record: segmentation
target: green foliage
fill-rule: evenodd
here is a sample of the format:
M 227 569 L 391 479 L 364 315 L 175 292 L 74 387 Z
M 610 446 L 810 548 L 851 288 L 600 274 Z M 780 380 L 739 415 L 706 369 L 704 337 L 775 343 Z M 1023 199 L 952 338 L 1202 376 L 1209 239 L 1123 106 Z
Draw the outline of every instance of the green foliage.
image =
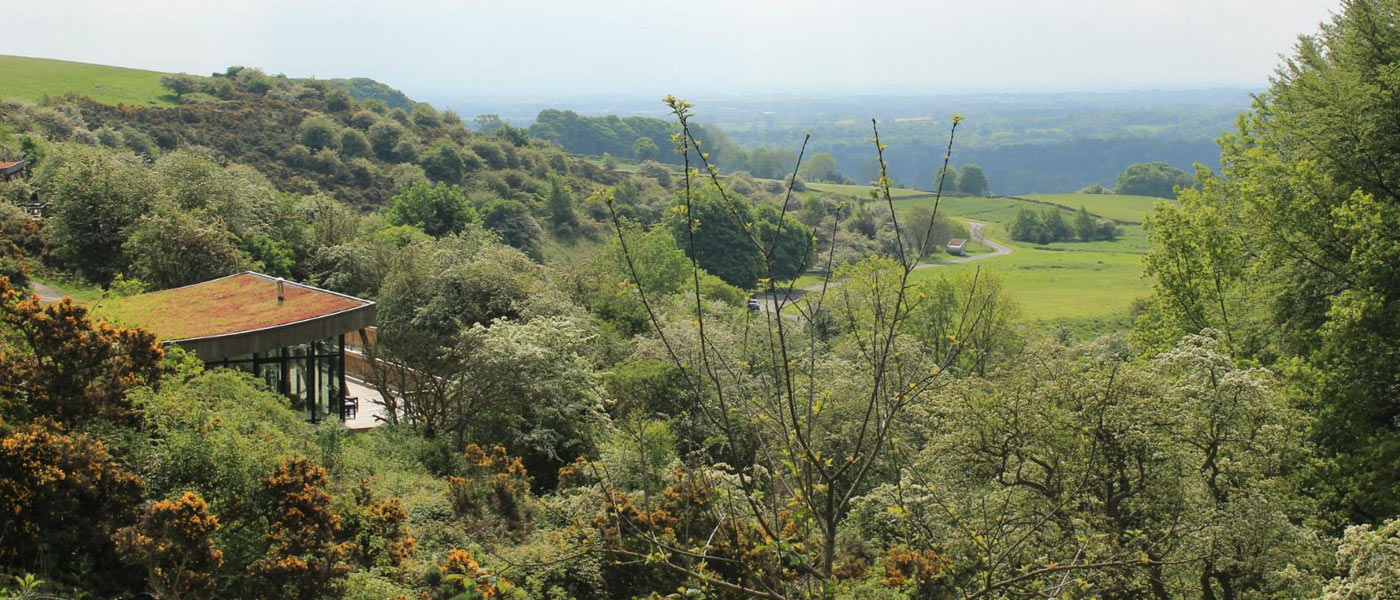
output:
M 593 334 L 585 324 L 569 317 L 537 317 L 527 321 L 497 320 L 488 327 L 480 323 L 461 333 L 454 353 L 462 362 L 464 379 L 473 383 L 467 397 L 468 413 L 456 417 L 467 420 L 469 438 L 484 443 L 502 443 L 512 455 L 521 456 L 539 484 L 550 485 L 557 468 L 592 450 L 593 444 L 587 432 L 607 422 L 594 371 L 585 356 Z
M 537 260 L 542 258 L 540 243 L 542 231 L 538 223 L 524 204 L 515 200 L 496 200 L 485 205 L 481 210 L 482 225 L 498 234 L 504 242 Z
M 440 142 L 427 151 L 419 155 L 418 163 L 424 170 L 428 177 L 434 181 L 455 185 L 460 183 L 467 170 L 467 164 L 462 151 L 452 144 L 445 142 Z
M 183 213 L 172 212 L 147 216 L 137 223 L 123 246 L 123 251 L 129 255 L 130 274 L 160 289 L 180 287 L 232 274 L 243 269 L 244 263 L 233 235 L 219 227 L 202 225 Z
M 1343 574 L 1328 583 L 1320 600 L 1367 600 L 1394 597 L 1400 594 L 1400 579 L 1394 576 L 1400 569 L 1400 521 L 1390 520 L 1378 526 L 1362 525 L 1349 527 L 1346 531 L 1337 552 L 1337 565 Z
M 709 187 L 700 190 L 691 200 L 688 213 L 686 205 L 678 200 L 672 213 L 667 215 L 666 224 L 676 241 L 676 245 L 694 258 L 702 269 L 717 276 L 726 282 L 741 288 L 752 288 L 765 273 L 759 250 L 747 229 L 755 221 L 754 210 L 750 205 L 732 198 L 727 199 Z
M 373 155 L 373 148 L 367 136 L 363 133 L 354 129 L 346 129 L 341 135 L 339 143 L 340 150 L 343 155 L 351 158 L 358 157 L 368 157 Z
M 990 190 L 988 181 L 981 167 L 975 164 L 964 164 L 958 176 L 958 191 L 967 194 L 975 196 L 981 196 L 987 194 Z
M 558 177 L 551 177 L 549 194 L 546 199 L 546 208 L 548 212 L 551 224 L 555 232 L 565 236 L 569 236 L 577 233 L 580 224 L 577 216 L 574 211 L 574 197 L 566 182 Z
M 645 161 L 656 160 L 659 153 L 659 149 L 655 141 L 647 137 L 638 137 L 633 144 L 632 151 L 632 156 L 639 161 Z
M 50 233 L 58 256 L 91 282 L 106 283 L 127 266 L 124 254 L 112 250 L 122 247 L 142 216 L 149 213 L 159 193 L 155 180 L 147 175 L 143 163 L 135 156 L 64 145 L 39 177 L 47 192 L 51 208 Z
M 341 128 L 339 124 L 329 118 L 320 116 L 313 116 L 302 121 L 297 128 L 297 136 L 299 143 L 314 151 L 326 148 L 338 150 L 341 133 Z
M 264 557 L 248 567 L 249 584 L 259 598 L 311 600 L 340 597 L 344 590 L 344 579 L 350 568 L 342 563 L 346 550 L 345 545 L 335 542 L 341 528 L 341 519 L 331 511 L 331 496 L 325 489 L 328 483 L 327 471 L 305 459 L 292 459 L 280 466 L 276 473 L 263 481 L 268 504 L 265 508 L 269 523 L 268 550 Z
M 0 430 L 0 500 L 7 509 L 0 512 L 0 530 L 6 533 L 0 541 L 0 563 L 12 568 L 39 568 L 62 576 L 73 572 L 66 568 L 75 563 L 85 564 L 100 580 L 96 586 L 109 591 L 132 581 L 118 561 L 110 536 L 120 527 L 133 521 L 143 488 L 141 478 L 121 466 L 103 443 L 86 434 L 71 434 L 45 425 L 26 425 Z
M 213 578 L 223 565 L 222 552 L 214 547 L 214 535 L 218 527 L 218 519 L 208 513 L 206 503 L 196 494 L 187 492 L 177 499 L 156 502 L 146 507 L 139 524 L 118 531 L 115 536 L 119 552 L 126 563 L 145 568 L 152 594 L 157 597 L 191 599 L 209 598 L 214 588 Z
M 183 98 L 184 95 L 198 91 L 202 87 L 199 78 L 184 74 L 168 74 L 160 77 L 160 86 L 175 94 L 177 98 Z
M 387 213 L 389 222 L 398 225 L 411 225 L 434 237 L 441 237 L 462 231 L 467 224 L 476 221 L 476 212 L 469 204 L 461 189 L 455 185 L 415 183 L 412 187 L 394 197 L 394 203 Z
M 1044 208 L 1038 211 L 1026 207 L 1022 207 L 1017 209 L 1015 218 L 1008 227 L 1012 239 L 1040 244 L 1046 244 L 1054 242 L 1072 240 L 1075 233 L 1073 228 L 1066 222 L 1062 211 L 1056 208 Z
M 1313 434 L 1332 457 L 1323 474 L 1334 506 L 1355 521 L 1373 521 L 1400 514 L 1400 487 L 1393 476 L 1400 462 L 1399 405 L 1389 398 L 1400 381 L 1389 357 L 1400 351 L 1399 247 L 1392 233 L 1400 229 L 1400 203 L 1389 182 L 1395 175 L 1394 163 L 1382 158 L 1396 151 L 1398 139 L 1386 118 L 1400 100 L 1392 90 L 1388 66 L 1400 46 L 1394 25 L 1400 22 L 1400 4 L 1384 0 L 1350 1 L 1318 35 L 1304 38 L 1250 113 L 1240 119 L 1238 129 L 1222 138 L 1222 173 L 1204 177 L 1201 191 L 1184 194 L 1180 209 L 1161 204 L 1150 222 L 1160 245 L 1147 260 L 1156 279 L 1159 316 L 1140 329 L 1144 337 L 1159 339 L 1205 324 L 1226 331 L 1236 352 L 1294 374 L 1307 391 L 1319 422 Z M 1148 336 L 1151 324 L 1163 333 Z
M 1164 162 L 1130 164 L 1124 171 L 1118 175 L 1114 193 L 1130 195 L 1151 196 L 1166 198 L 1176 198 L 1175 188 L 1191 186 L 1192 180 L 1189 174 Z
M 846 183 L 847 179 L 839 170 L 835 159 L 827 152 L 816 152 L 805 159 L 799 170 L 799 175 L 808 181 L 821 182 Z

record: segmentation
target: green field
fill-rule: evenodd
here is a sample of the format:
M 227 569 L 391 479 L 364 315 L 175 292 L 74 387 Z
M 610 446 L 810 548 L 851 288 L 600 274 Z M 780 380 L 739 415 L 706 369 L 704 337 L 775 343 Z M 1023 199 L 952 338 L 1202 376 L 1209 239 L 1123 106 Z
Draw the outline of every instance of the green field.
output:
M 1171 202 L 1165 199 L 1145 196 L 1086 194 L 1033 194 L 1024 197 L 1035 200 L 1052 203 L 1076 210 L 1082 206 L 1095 215 L 1123 222 L 1141 223 L 1144 217 L 1150 213 L 1158 202 Z
M 1049 327 L 1064 326 L 1078 333 L 1090 335 L 1120 328 L 1129 322 L 1129 310 L 1134 300 L 1146 296 L 1149 290 L 1147 280 L 1142 278 L 1141 254 L 1129 247 L 1115 248 L 1108 246 L 1089 248 L 1087 244 L 1074 248 L 1072 244 L 1055 244 L 1044 246 L 1002 242 L 1013 248 L 1013 254 L 977 262 L 952 265 L 916 271 L 912 275 L 915 280 L 978 269 L 1002 274 L 1007 290 L 1019 301 L 1024 319 Z M 986 236 L 1004 241 L 1005 231 L 999 227 L 990 227 Z
M 0 55 L 0 97 L 37 102 L 46 96 L 57 97 L 70 92 L 86 95 L 100 102 L 111 104 L 154 105 L 174 105 L 174 98 L 159 84 L 160 72 L 56 60 Z
M 854 197 L 867 200 L 873 187 L 868 185 L 853 185 L 822 183 L 808 183 L 807 187 L 809 191 L 823 192 Z M 928 195 L 932 193 L 922 190 L 891 188 L 891 198 L 898 199 L 902 197 Z
M 940 212 L 954 218 L 988 223 L 983 235 L 1013 248 L 1013 254 L 981 261 L 914 271 L 915 280 L 980 269 L 1003 275 L 1007 288 L 1019 302 L 1024 319 L 1042 327 L 1065 327 L 1083 338 L 1128 327 L 1132 302 L 1149 294 L 1150 284 L 1142 275 L 1141 257 L 1149 245 L 1141 225 L 1121 225 L 1122 238 L 1111 242 L 1063 242 L 1039 245 L 1011 241 L 1006 226 L 1020 208 L 1042 209 L 1042 204 L 1004 197 L 944 197 L 939 203 Z M 1135 196 L 1062 194 L 1027 196 L 1041 202 L 1050 202 L 1077 209 L 1080 203 L 1093 213 L 1122 221 L 1139 222 L 1160 199 Z M 933 197 L 914 197 L 928 192 L 900 189 L 895 197 L 895 208 L 903 214 L 917 206 L 933 206 Z M 821 184 L 808 187 L 855 197 L 865 197 L 866 186 L 837 186 Z M 799 286 L 820 281 L 810 274 L 798 280 Z

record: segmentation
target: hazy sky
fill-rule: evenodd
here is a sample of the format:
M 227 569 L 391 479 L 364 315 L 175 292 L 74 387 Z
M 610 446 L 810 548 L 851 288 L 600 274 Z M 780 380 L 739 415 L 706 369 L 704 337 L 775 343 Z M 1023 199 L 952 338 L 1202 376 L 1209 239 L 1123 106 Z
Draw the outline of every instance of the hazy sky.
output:
M 948 92 L 982 90 L 1084 90 L 1262 85 L 1300 33 L 1312 33 L 1338 4 L 1335 0 L 711 0 L 684 3 L 635 0 L 382 0 L 370 1 L 231 0 L 0 0 L 7 8 L 0 53 L 206 74 L 233 64 L 259 66 L 272 73 L 325 77 L 369 76 L 426 99 L 474 96 L 816 92 Z

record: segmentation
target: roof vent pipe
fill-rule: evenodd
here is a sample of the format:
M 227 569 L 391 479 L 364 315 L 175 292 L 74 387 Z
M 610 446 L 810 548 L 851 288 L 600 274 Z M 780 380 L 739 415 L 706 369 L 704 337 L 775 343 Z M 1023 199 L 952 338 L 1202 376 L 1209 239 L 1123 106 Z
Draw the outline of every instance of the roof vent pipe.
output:
M 279 304 L 285 300 L 284 287 L 284 279 L 280 277 L 277 280 L 277 299 Z

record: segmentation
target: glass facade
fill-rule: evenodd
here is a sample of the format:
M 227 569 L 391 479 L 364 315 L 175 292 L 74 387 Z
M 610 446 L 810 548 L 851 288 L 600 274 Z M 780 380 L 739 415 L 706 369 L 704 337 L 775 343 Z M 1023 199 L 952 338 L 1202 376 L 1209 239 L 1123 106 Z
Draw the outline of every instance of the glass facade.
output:
M 337 338 L 330 338 L 250 355 L 237 356 L 209 363 L 209 366 L 232 368 L 251 373 L 265 381 L 270 388 L 291 398 L 293 408 L 300 411 L 312 422 L 318 422 L 327 418 L 343 419 L 345 390 L 344 371 L 344 335 Z

